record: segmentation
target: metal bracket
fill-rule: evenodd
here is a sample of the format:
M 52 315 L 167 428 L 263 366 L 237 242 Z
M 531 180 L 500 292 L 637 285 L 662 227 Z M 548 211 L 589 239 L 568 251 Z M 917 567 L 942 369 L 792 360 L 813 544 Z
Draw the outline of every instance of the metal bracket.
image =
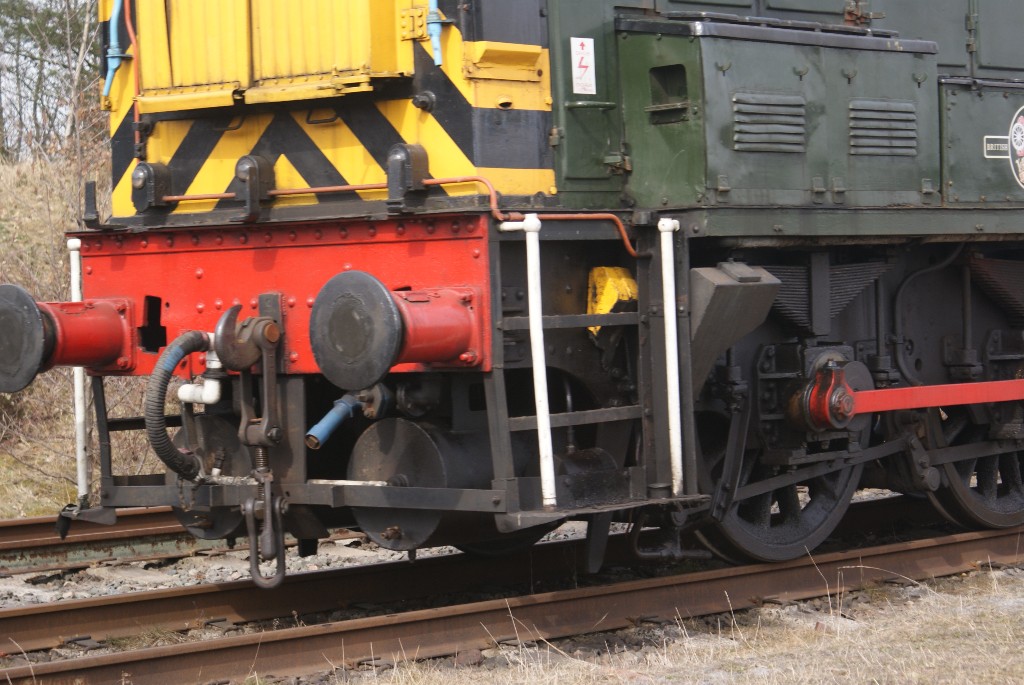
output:
M 243 214 L 232 217 L 232 221 L 249 223 L 259 219 L 261 212 L 261 202 L 268 200 L 275 183 L 274 166 L 265 158 L 255 155 L 247 155 L 238 160 L 235 171 L 235 176 L 243 185 L 243 190 L 241 194 L 244 198 L 245 206 Z
M 237 320 L 242 305 L 235 305 L 222 316 L 217 325 L 214 336 L 214 348 L 225 368 L 241 372 L 240 383 L 241 425 L 239 431 L 239 439 L 243 444 L 269 446 L 277 444 L 283 436 L 278 413 L 277 380 L 277 352 L 282 336 L 282 327 L 278 320 L 280 315 L 278 294 L 260 295 L 261 316 L 248 318 L 239 324 Z M 257 416 L 252 399 L 253 379 L 252 366 L 261 361 L 262 418 Z
M 157 163 L 140 162 L 136 167 L 131 176 L 132 194 L 132 201 L 137 211 L 141 213 L 155 207 L 163 207 L 169 204 L 162 199 L 172 191 L 172 177 L 171 170 L 166 165 Z
M 425 40 L 428 38 L 427 27 L 427 8 L 423 7 L 418 7 L 402 10 L 400 20 L 401 40 Z
M 253 335 L 261 352 L 261 377 L 262 417 L 257 417 L 252 400 L 252 372 L 242 371 L 241 423 L 239 437 L 243 444 L 269 446 L 276 445 L 282 439 L 283 435 L 278 416 L 277 377 L 277 347 L 280 341 L 281 331 L 277 323 L 265 317 L 259 317 L 253 325 L 254 331 Z
M 395 144 L 389 151 L 387 161 L 387 171 L 388 197 L 386 201 L 387 209 L 389 214 L 398 214 L 408 210 L 408 202 L 411 193 L 424 190 L 423 180 L 429 176 L 429 164 L 426 150 L 422 146 L 414 144 Z

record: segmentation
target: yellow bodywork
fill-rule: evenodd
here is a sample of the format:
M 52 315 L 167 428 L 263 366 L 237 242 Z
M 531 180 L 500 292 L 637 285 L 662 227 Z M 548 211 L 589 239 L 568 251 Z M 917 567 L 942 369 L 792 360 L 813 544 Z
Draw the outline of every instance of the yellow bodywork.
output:
M 110 98 L 104 104 L 111 112 L 111 135 L 125 127 L 137 102 L 139 116 L 157 116 L 145 141 L 146 162 L 167 164 L 177 155 L 189 155 L 190 133 L 218 118 L 218 139 L 184 193 L 190 195 L 221 193 L 231 184 L 237 159 L 251 153 L 271 122 L 270 107 L 284 105 L 290 109 L 295 131 L 301 131 L 339 175 L 349 184 L 377 183 L 386 179 L 380 161 L 334 111 L 356 93 L 407 143 L 421 145 L 427 150 L 431 177 L 486 176 L 503 194 L 524 195 L 555 192 L 553 169 L 477 167 L 433 113 L 414 107 L 408 97 L 385 96 L 382 87 L 408 80 L 415 74 L 417 49 L 433 55 L 426 29 L 428 0 L 138 0 L 134 3 L 137 40 L 116 76 Z M 472 108 L 551 112 L 550 64 L 549 51 L 538 46 L 483 41 L 466 43 L 453 23 L 443 24 L 441 40 L 444 76 Z M 274 163 L 277 188 L 310 187 L 285 148 Z M 132 160 L 113 184 L 114 216 L 132 216 L 130 177 L 136 162 Z M 215 202 L 180 202 L 173 213 L 208 212 Z M 275 206 L 318 203 L 314 195 L 276 199 Z M 463 184 L 445 189 L 451 195 L 482 193 L 480 184 Z M 109 20 L 115 0 L 100 0 L 100 19 Z M 360 193 L 364 199 L 383 199 L 382 192 Z M 233 107 L 225 122 L 225 107 Z
M 237 103 L 283 102 L 326 98 L 348 93 L 373 91 L 373 80 L 399 77 L 413 73 L 412 42 L 402 38 L 401 21 L 414 4 L 412 0 L 402 2 L 371 0 L 172 0 L 168 2 L 137 2 L 141 74 L 140 110 L 144 113 L 178 111 L 182 109 L 228 106 Z
M 589 275 L 588 294 L 588 314 L 607 314 L 628 303 L 636 300 L 638 296 L 638 285 L 628 269 L 620 267 L 610 267 L 606 266 L 593 268 Z M 587 328 L 593 335 L 597 335 L 600 330 L 600 325 Z

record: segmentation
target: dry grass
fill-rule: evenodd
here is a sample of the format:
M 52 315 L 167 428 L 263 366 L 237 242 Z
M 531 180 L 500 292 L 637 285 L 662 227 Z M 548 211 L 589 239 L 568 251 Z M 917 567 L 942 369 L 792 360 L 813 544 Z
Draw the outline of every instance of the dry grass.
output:
M 492 669 L 477 666 L 453 668 L 442 662 L 400 662 L 396 668 L 371 672 L 337 672 L 335 682 L 371 682 L 389 685 L 464 685 L 477 682 L 566 684 L 647 683 L 658 685 L 676 683 L 787 685 L 794 683 L 1024 683 L 1024 656 L 1019 647 L 1024 634 L 1024 572 L 997 571 L 925 585 L 877 590 L 846 619 L 826 603 L 821 611 L 808 611 L 808 607 L 770 607 L 711 619 L 678 621 L 673 637 L 658 647 L 581 658 L 557 648 L 511 649 L 501 655 L 507 665 Z
M 137 651 L 162 646 L 182 644 L 189 640 L 186 636 L 177 631 L 154 628 L 137 635 L 119 638 L 111 638 L 105 641 L 113 651 Z
M 1024 629 L 1023 577 L 1000 572 L 979 574 L 963 582 L 946 581 L 894 591 L 855 612 L 851 620 L 833 611 L 811 615 L 795 609 L 769 608 L 750 613 L 744 621 L 737 621 L 721 634 L 703 633 L 701 639 L 680 641 L 665 652 L 667 662 L 692 664 L 687 670 L 699 682 L 774 683 L 862 682 L 873 683 L 975 683 L 1020 682 L 1024 679 L 1024 657 L 1018 648 Z

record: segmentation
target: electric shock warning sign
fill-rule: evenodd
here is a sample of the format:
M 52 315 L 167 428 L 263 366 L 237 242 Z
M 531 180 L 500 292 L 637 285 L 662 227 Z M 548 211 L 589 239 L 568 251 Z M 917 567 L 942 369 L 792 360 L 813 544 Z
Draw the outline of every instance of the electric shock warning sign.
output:
M 571 53 L 573 84 L 573 94 L 592 95 L 597 94 L 595 67 L 594 39 L 590 38 L 575 38 L 571 39 Z

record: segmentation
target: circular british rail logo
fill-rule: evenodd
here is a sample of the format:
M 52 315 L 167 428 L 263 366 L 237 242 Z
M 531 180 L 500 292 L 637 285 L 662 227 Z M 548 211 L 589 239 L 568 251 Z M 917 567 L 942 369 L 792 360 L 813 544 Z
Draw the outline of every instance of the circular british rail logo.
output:
M 1014 177 L 1019 185 L 1024 188 L 1024 107 L 1020 107 L 1015 114 L 1010 124 L 1009 135 L 1009 139 L 1012 150 L 1010 157 L 1010 162 Z

